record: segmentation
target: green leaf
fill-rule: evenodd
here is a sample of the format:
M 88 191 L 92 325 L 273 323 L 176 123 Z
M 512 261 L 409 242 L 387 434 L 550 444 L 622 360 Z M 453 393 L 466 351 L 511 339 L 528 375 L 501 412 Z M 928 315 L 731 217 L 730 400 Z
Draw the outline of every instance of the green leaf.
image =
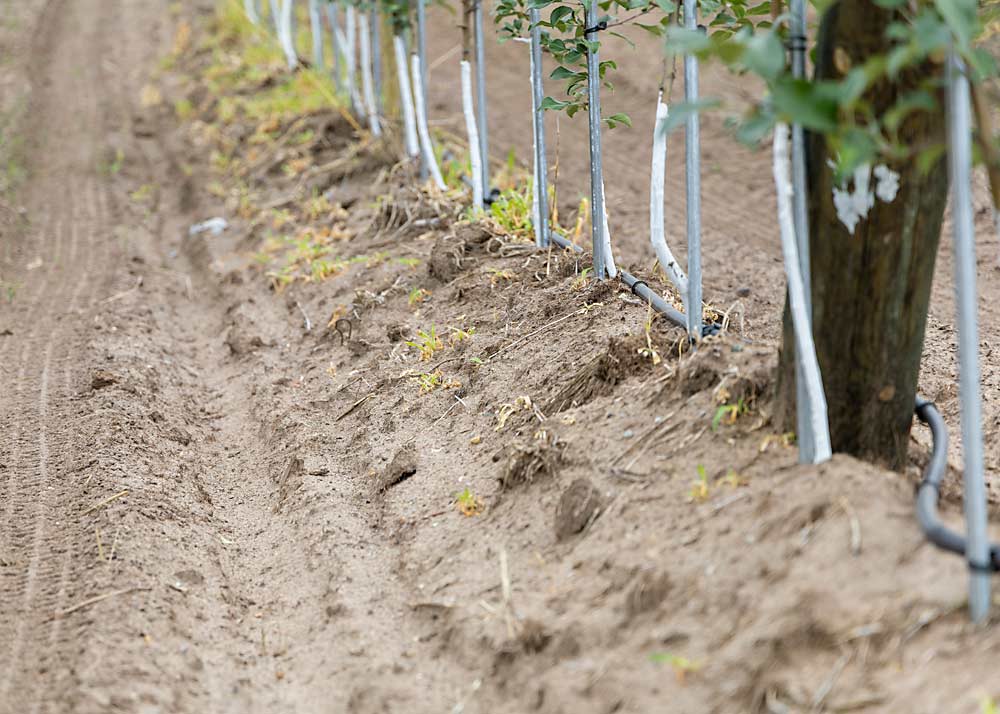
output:
M 828 96 L 814 84 L 805 80 L 784 76 L 772 85 L 772 99 L 776 113 L 789 123 L 798 123 L 809 129 L 826 133 L 834 131 L 837 127 L 838 105 L 836 100 Z
M 935 6 L 942 17 L 950 28 L 962 49 L 968 48 L 978 32 L 977 0 L 935 0 Z
M 623 113 L 616 113 L 606 118 L 606 121 L 611 129 L 618 124 L 624 125 L 628 127 L 632 127 L 632 122 L 629 116 Z
M 866 130 L 855 127 L 851 127 L 830 138 L 832 154 L 837 157 L 835 172 L 835 180 L 841 183 L 853 175 L 854 171 L 861 165 L 865 163 L 871 163 L 877 152 L 877 147 L 873 138 Z
M 548 96 L 545 96 L 539 108 L 544 111 L 547 110 L 560 111 L 571 105 L 571 102 L 561 101 Z
M 721 102 L 716 99 L 704 98 L 693 102 L 683 102 L 670 107 L 667 119 L 661 125 L 661 131 L 668 134 L 685 123 L 689 116 L 697 113 L 720 106 Z
M 666 31 L 666 45 L 668 52 L 673 54 L 702 53 L 710 49 L 712 45 L 711 41 L 706 34 L 696 30 L 689 30 L 673 26 Z
M 558 80 L 569 79 L 577 79 L 581 77 L 586 77 L 586 72 L 577 72 L 563 66 L 559 66 L 550 74 L 550 78 Z
M 924 149 L 917 155 L 916 163 L 919 173 L 926 175 L 933 168 L 944 155 L 946 151 L 946 147 L 944 143 L 938 143 Z
M 772 80 L 784 71 L 786 65 L 784 48 L 780 40 L 775 33 L 768 32 L 762 35 L 755 35 L 746 41 L 744 52 L 741 61 L 749 70 L 768 80 Z
M 549 20 L 550 24 L 554 25 L 562 21 L 567 18 L 572 18 L 573 14 L 573 8 L 565 5 L 561 5 L 552 10 Z

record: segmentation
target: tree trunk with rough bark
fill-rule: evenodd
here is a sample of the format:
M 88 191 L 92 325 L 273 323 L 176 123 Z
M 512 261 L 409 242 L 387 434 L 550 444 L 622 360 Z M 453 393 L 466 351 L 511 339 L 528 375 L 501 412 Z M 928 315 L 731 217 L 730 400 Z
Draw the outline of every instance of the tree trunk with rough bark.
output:
M 921 148 L 945 142 L 944 98 L 938 96 L 939 110 L 913 112 L 899 128 L 899 139 L 913 150 L 913 157 L 887 165 L 899 178 L 898 193 L 889 201 L 878 197 L 878 171 L 873 172 L 868 190 L 875 193 L 873 205 L 851 232 L 841 219 L 834 201 L 835 177 L 827 162 L 833 157 L 823 135 L 811 135 L 808 141 L 808 163 L 811 285 L 813 330 L 829 408 L 829 421 L 833 451 L 847 453 L 897 469 L 905 465 L 933 274 L 948 189 L 947 167 L 943 153 L 926 172 L 918 168 L 916 156 Z M 886 29 L 896 16 L 869 0 L 838 0 L 826 11 L 818 38 L 816 79 L 839 78 L 871 56 L 887 51 Z M 791 431 L 795 425 L 794 337 L 786 303 L 778 382 L 778 421 Z M 934 74 L 943 75 L 943 65 L 929 65 L 899 76 L 895 82 L 880 81 L 865 94 L 877 116 L 881 116 L 897 99 Z

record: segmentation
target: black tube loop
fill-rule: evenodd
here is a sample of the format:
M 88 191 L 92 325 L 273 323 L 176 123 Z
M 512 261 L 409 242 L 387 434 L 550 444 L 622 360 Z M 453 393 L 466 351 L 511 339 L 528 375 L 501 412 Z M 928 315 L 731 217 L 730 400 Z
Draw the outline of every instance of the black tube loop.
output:
M 601 20 L 596 25 L 584 29 L 583 33 L 585 37 L 591 34 L 596 34 L 597 32 L 606 30 L 608 27 L 608 20 Z
M 946 470 L 948 438 L 946 424 L 933 403 L 918 397 L 915 408 L 917 418 L 929 426 L 931 430 L 933 443 L 931 457 L 924 471 L 923 479 L 918 488 L 916 499 L 917 518 L 923 532 L 928 540 L 940 549 L 960 555 L 965 557 L 967 549 L 967 542 L 964 536 L 945 527 L 938 518 L 937 507 L 940 491 L 940 485 Z M 968 562 L 969 569 L 974 572 L 1000 572 L 1000 545 L 991 543 L 989 563 Z

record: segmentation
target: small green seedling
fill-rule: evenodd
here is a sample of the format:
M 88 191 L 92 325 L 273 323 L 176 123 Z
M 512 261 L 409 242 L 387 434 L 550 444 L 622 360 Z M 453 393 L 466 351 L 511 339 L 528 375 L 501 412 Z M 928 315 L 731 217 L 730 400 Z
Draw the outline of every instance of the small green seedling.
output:
M 418 375 L 414 378 L 418 385 L 420 394 L 427 394 L 433 391 L 441 385 L 443 375 L 439 369 L 434 371 Z
M 408 346 L 418 350 L 422 361 L 429 361 L 435 353 L 443 349 L 444 347 L 442 340 L 438 337 L 435 326 L 431 326 L 429 330 L 419 330 L 417 333 L 417 340 L 405 342 Z
M 744 398 L 741 397 L 736 404 L 723 404 L 718 406 L 712 420 L 712 430 L 716 432 L 721 424 L 733 425 L 739 417 L 749 413 L 749 407 Z
M 474 494 L 469 488 L 465 488 L 463 491 L 455 496 L 455 503 L 460 513 L 467 517 L 472 517 L 478 515 L 483 511 L 484 505 L 481 499 Z
M 470 338 L 475 334 L 476 328 L 473 326 L 465 329 L 449 327 L 450 334 L 449 337 L 449 345 L 453 347 Z
M 415 287 L 410 290 L 408 296 L 408 305 L 412 308 L 424 303 L 431 295 L 431 291 L 422 288 Z
M 580 274 L 571 282 L 571 289 L 577 291 L 582 290 L 588 284 L 591 271 L 592 273 L 592 268 L 588 267 L 581 270 Z
M 707 500 L 710 494 L 710 486 L 708 481 L 706 469 L 703 465 L 699 464 L 696 469 L 698 474 L 697 479 L 693 481 L 689 493 L 689 499 L 693 502 L 701 503 Z

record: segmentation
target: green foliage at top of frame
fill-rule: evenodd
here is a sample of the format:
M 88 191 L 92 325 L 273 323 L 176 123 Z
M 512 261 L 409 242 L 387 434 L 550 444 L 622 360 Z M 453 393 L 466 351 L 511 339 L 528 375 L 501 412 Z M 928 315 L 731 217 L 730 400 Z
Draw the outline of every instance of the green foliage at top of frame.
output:
M 997 62 L 983 46 L 983 40 L 1000 29 L 1000 0 L 871 0 L 894 15 L 885 35 L 885 50 L 857 66 L 846 66 L 838 79 L 815 80 L 794 78 L 786 61 L 789 14 L 779 5 L 774 23 L 771 0 L 698 0 L 700 30 L 684 30 L 682 3 L 672 0 L 599 0 L 601 33 L 588 33 L 583 4 L 566 0 L 499 0 L 495 17 L 502 40 L 525 36 L 530 32 L 529 10 L 542 10 L 541 29 L 542 46 L 559 64 L 549 77 L 563 83 L 564 97 L 546 97 L 541 108 L 574 114 L 587 107 L 587 54 L 599 50 L 602 38 L 623 37 L 614 28 L 632 24 L 664 39 L 666 60 L 690 52 L 701 59 L 719 61 L 735 73 L 756 75 L 766 83 L 768 94 L 731 123 L 740 140 L 755 146 L 778 122 L 797 123 L 826 135 L 838 160 L 836 170 L 839 179 L 851 175 L 856 167 L 880 157 L 890 160 L 917 159 L 919 164 L 930 167 L 944 146 L 910 146 L 898 136 L 902 124 L 916 112 L 939 111 L 941 72 L 930 72 L 912 91 L 902 92 L 890 110 L 877 115 L 868 94 L 879 83 L 896 81 L 903 73 L 940 64 L 952 47 L 959 54 L 975 83 L 998 75 Z M 666 131 L 681 125 L 690 114 L 717 107 L 722 103 L 709 97 L 694 103 L 673 105 Z M 609 74 L 618 68 L 613 61 L 600 62 L 601 85 L 610 88 Z M 609 126 L 629 125 L 628 116 L 617 114 L 603 118 Z M 810 0 L 821 16 L 835 0 Z

